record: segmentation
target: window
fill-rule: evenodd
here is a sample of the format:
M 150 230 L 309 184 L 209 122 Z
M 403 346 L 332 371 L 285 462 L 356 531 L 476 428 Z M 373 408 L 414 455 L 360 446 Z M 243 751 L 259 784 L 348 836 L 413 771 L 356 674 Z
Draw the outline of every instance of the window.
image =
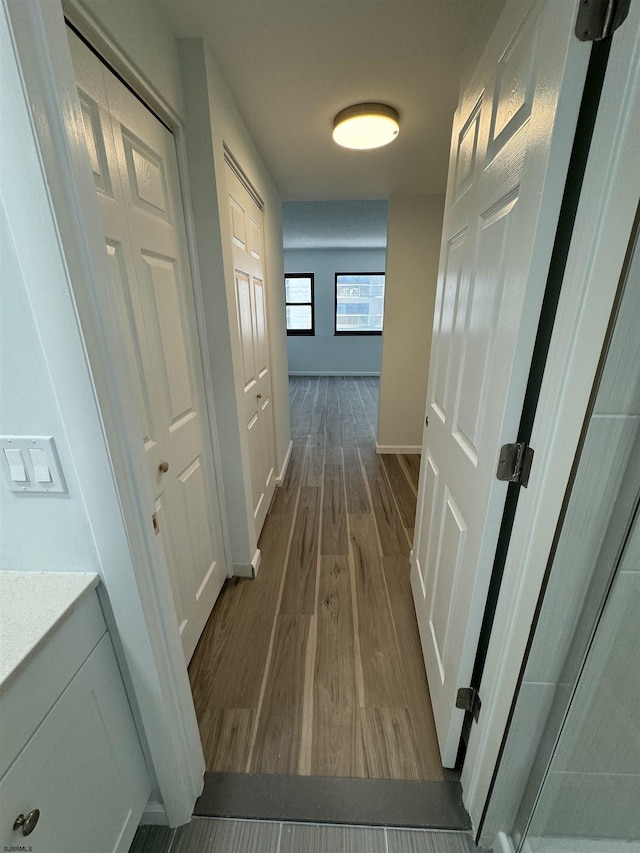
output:
M 382 333 L 385 280 L 385 273 L 335 273 L 335 334 L 364 334 L 373 335 Z
M 289 274 L 285 276 L 286 327 L 288 335 L 314 335 L 314 274 L 310 273 L 302 274 Z

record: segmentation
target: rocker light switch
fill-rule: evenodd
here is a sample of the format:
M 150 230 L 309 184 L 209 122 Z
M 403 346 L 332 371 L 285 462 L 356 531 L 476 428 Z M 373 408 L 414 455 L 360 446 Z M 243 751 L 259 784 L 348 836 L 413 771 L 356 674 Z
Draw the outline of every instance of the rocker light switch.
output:
M 12 481 L 16 483 L 25 483 L 28 479 L 21 452 L 19 449 L 14 449 L 6 448 L 4 452 L 9 471 L 9 475 Z
M 66 484 L 56 449 L 53 436 L 11 436 L 0 436 L 0 464 L 7 484 L 10 490 L 17 493 L 58 494 L 67 492 Z
M 34 480 L 39 483 L 51 483 L 52 479 L 47 459 L 47 455 L 44 450 L 31 448 L 29 452 L 34 475 Z

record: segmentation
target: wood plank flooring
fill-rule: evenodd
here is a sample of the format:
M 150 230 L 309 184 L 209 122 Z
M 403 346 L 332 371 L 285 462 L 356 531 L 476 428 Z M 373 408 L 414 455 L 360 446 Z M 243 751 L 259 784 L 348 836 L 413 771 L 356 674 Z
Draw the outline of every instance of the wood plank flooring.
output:
M 226 583 L 190 664 L 189 673 L 208 771 L 220 771 L 436 781 L 453 777 L 441 768 L 409 581 L 409 553 L 412 541 L 420 458 L 416 456 L 378 456 L 375 451 L 378 379 L 345 377 L 295 378 L 290 380 L 293 451 L 285 480 L 276 493 L 259 542 L 263 559 L 256 579 L 233 579 Z

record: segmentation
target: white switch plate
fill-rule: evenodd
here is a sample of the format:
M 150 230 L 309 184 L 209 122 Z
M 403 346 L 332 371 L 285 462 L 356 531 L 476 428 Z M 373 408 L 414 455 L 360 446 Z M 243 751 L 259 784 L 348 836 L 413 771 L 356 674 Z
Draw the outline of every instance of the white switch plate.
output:
M 0 436 L 0 460 L 5 480 L 10 490 L 19 493 L 61 494 L 67 492 L 66 485 L 54 441 L 52 436 Z M 13 479 L 17 466 L 10 466 L 4 450 L 20 451 L 22 465 L 26 473 L 27 481 Z M 51 480 L 46 481 L 45 476 L 46 467 Z M 41 451 L 32 453 L 28 451 Z

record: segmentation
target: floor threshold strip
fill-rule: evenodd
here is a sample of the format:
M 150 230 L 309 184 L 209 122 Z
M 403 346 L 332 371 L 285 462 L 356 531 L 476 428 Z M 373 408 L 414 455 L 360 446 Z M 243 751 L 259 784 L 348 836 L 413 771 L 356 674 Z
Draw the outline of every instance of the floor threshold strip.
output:
M 204 790 L 196 804 L 194 816 L 375 826 L 463 831 L 471 829 L 471 822 L 462 802 L 462 789 L 459 781 L 408 781 L 402 780 L 335 778 L 276 774 L 220 773 L 206 773 Z

